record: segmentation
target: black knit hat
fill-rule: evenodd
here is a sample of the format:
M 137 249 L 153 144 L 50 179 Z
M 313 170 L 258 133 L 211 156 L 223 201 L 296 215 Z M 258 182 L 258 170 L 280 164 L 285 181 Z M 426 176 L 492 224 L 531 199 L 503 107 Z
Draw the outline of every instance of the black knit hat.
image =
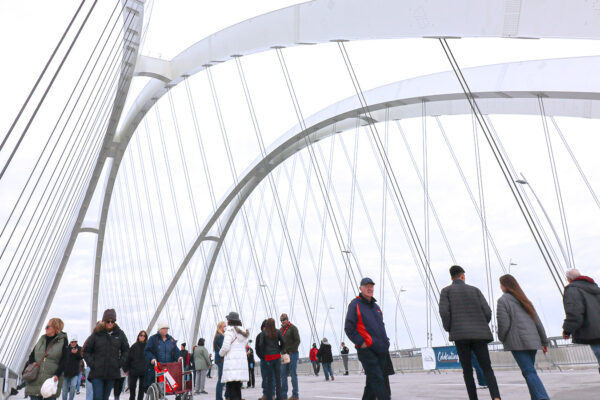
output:
M 113 309 L 106 309 L 103 314 L 102 321 L 106 322 L 107 321 L 116 321 L 116 311 Z

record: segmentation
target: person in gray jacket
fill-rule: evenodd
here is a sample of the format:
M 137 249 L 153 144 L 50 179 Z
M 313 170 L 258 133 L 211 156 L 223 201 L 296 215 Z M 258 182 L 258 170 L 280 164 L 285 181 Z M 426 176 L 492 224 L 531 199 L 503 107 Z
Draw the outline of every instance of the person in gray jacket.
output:
M 582 276 L 578 269 L 570 269 L 566 274 L 569 284 L 565 287 L 563 301 L 566 317 L 563 324 L 563 337 L 566 339 L 572 338 L 573 343 L 584 344 L 589 344 L 600 364 L 600 289 L 593 279 L 587 276 Z
M 470 400 L 478 400 L 477 391 L 472 370 L 471 351 L 475 353 L 486 379 L 491 396 L 494 400 L 501 399 L 496 379 L 491 366 L 488 345 L 493 339 L 489 324 L 491 317 L 491 310 L 481 291 L 477 287 L 465 284 L 465 272 L 462 267 L 455 265 L 450 268 L 452 284 L 442 289 L 440 294 L 439 311 L 445 330 L 449 332 L 449 340 L 454 341 L 463 371 L 463 375 L 468 395 Z
M 536 371 L 535 362 L 537 350 L 542 349 L 546 354 L 548 341 L 544 328 L 531 302 L 526 296 L 515 278 L 509 274 L 499 277 L 501 291 L 505 293 L 498 299 L 497 308 L 498 336 L 506 351 L 511 351 L 526 381 L 529 391 L 532 400 L 550 399 Z
M 210 367 L 210 360 L 208 351 L 205 347 L 205 338 L 199 338 L 197 347 L 196 347 L 193 352 L 194 367 L 196 371 L 195 394 L 208 394 L 205 390 L 205 385 L 207 372 Z

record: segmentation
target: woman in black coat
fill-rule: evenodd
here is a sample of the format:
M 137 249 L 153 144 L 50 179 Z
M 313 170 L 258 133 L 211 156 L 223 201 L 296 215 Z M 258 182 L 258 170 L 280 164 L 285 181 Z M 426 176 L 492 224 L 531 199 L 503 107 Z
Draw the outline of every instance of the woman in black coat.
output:
M 331 346 L 326 338 L 323 338 L 317 355 L 318 359 L 322 363 L 326 381 L 329 381 L 329 377 L 330 375 L 333 382 L 334 378 L 333 371 L 331 367 L 331 364 L 333 361 Z
M 128 376 L 128 385 L 130 393 L 130 400 L 135 400 L 136 386 L 139 381 L 139 386 L 137 400 L 143 400 L 144 393 L 146 389 L 143 384 L 146 371 L 146 362 L 144 352 L 147 341 L 147 332 L 143 330 L 138 333 L 137 340 L 129 350 L 127 361 L 124 369 Z
M 116 380 L 121 378 L 120 370 L 125 364 L 127 360 L 129 349 L 128 341 L 125 334 L 116 324 L 116 313 L 114 309 L 109 309 L 104 312 L 102 322 L 99 323 L 90 337 L 86 340 L 84 350 L 84 359 L 91 369 L 88 379 L 92 383 L 94 396 L 94 400 L 108 400 Z

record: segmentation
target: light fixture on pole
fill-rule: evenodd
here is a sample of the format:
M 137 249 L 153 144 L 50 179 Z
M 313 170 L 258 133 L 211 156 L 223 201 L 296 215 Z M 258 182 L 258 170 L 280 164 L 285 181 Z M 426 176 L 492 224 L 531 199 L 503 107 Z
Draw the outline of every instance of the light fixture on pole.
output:
M 540 200 L 530 183 L 526 179 L 522 173 L 521 174 L 522 179 L 515 180 L 515 182 L 528 187 L 536 200 L 549 224 L 557 242 L 563 257 L 566 263 L 568 268 L 573 268 L 563 246 L 559 236 L 548 214 L 542 204 Z
M 513 259 L 511 257 L 508 264 L 508 271 L 509 275 L 511 272 L 511 266 L 514 266 L 519 265 L 511 260 Z

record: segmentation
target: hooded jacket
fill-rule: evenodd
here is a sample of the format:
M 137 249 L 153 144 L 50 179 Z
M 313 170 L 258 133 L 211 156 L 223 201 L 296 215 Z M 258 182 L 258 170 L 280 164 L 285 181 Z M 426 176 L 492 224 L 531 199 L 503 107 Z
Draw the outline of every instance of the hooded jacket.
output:
M 90 369 L 88 380 L 97 379 L 116 379 L 121 378 L 120 369 L 125 366 L 129 351 L 129 345 L 125 334 L 116 324 L 110 333 L 106 329 L 104 323 L 100 323 L 95 327 L 94 331 L 86 341 L 84 347 L 84 358 Z
M 565 287 L 563 301 L 566 317 L 563 324 L 563 330 L 565 334 L 572 335 L 573 343 L 588 344 L 600 344 L 600 289 L 593 279 L 585 276 L 580 276 Z
M 247 382 L 249 378 L 248 364 L 246 350 L 246 346 L 248 342 L 249 332 L 242 327 L 235 326 L 228 326 L 225 331 L 223 344 L 218 354 L 224 358 L 221 382 Z
M 547 346 L 549 342 L 546 335 L 544 328 L 536 312 L 534 321 L 520 302 L 511 294 L 507 292 L 498 299 L 497 306 L 498 336 L 499 340 L 503 343 L 504 350 L 511 351 L 534 350 L 540 349 L 543 346 Z
M 330 344 L 326 344 L 322 342 L 318 351 L 317 356 L 318 360 L 322 363 L 332 363 L 333 361 L 331 346 Z
M 381 310 L 376 303 L 376 299 L 372 298 L 368 302 L 361 294 L 351 301 L 348 307 L 345 323 L 345 332 L 349 339 L 359 348 L 364 343 L 377 354 L 383 354 L 387 352 L 389 348 L 390 342 L 387 336 Z
M 449 332 L 449 341 L 455 341 L 466 340 L 491 342 L 493 338 L 489 325 L 491 318 L 491 310 L 481 291 L 477 288 L 467 284 L 462 279 L 454 279 L 452 284 L 442 289 L 440 294 L 439 311 L 443 324 L 444 329 Z

